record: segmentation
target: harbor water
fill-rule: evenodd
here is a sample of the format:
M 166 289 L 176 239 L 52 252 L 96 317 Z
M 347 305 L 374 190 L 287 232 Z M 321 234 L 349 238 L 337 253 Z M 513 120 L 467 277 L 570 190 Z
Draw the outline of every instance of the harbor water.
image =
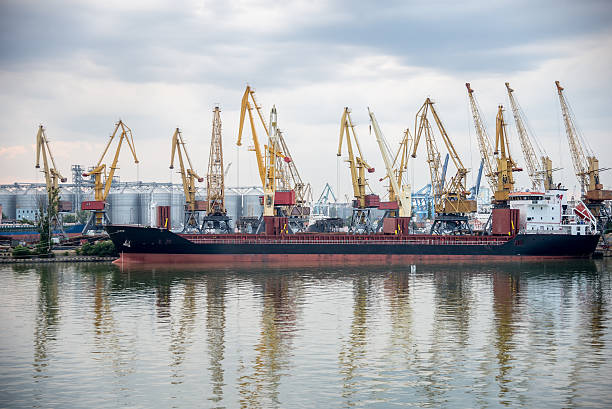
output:
M 0 265 L 0 407 L 120 407 L 143 408 L 196 407 L 253 408 L 439 407 L 456 408 L 515 407 L 536 408 L 585 407 L 612 408 L 612 260 L 580 260 L 572 261 L 485 263 L 422 263 L 400 266 L 322 266 L 300 267 L 252 265 L 181 269 L 158 267 L 128 269 L 108 264 Z

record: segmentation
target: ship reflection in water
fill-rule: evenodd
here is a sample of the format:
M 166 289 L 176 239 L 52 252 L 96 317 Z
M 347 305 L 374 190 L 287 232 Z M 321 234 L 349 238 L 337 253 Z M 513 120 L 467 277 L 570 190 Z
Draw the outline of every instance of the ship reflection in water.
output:
M 247 266 L 209 270 L 169 270 L 163 266 L 125 272 L 112 265 L 22 265 L 1 267 L 0 340 L 0 406 L 115 407 L 360 407 L 406 405 L 421 407 L 612 407 L 608 376 L 612 371 L 611 319 L 612 263 L 606 260 L 557 262 L 416 264 L 407 266 L 357 267 L 321 266 L 317 267 Z

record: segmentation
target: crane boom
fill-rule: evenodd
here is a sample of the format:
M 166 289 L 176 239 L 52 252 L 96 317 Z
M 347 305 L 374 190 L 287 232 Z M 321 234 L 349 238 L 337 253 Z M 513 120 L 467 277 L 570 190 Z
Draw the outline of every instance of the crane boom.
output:
M 594 192 L 604 189 L 600 181 L 600 176 L 599 161 L 595 155 L 581 139 L 579 132 L 577 130 L 569 105 L 566 100 L 563 92 L 564 88 L 560 85 L 559 81 L 555 81 L 560 103 L 574 168 L 576 176 L 580 182 L 583 195 L 589 196 L 589 192 L 593 192 L 590 196 L 601 196 Z
M 432 101 L 428 97 L 419 110 L 415 119 L 415 141 L 413 145 L 412 157 L 416 157 L 417 148 L 422 135 L 424 134 L 427 148 L 430 173 L 434 195 L 434 202 L 437 214 L 459 214 L 472 212 L 476 210 L 475 201 L 466 199 L 470 192 L 466 189 L 466 176 L 468 172 L 464 166 L 433 105 Z M 449 155 L 457 170 L 455 175 L 450 180 L 444 187 L 441 173 L 442 168 L 440 160 L 440 154 L 437 147 L 431 126 L 427 117 L 428 111 L 432 114 Z
M 399 208 L 399 217 L 410 217 L 411 213 L 411 203 L 409 186 L 401 185 L 401 180 L 396 180 L 394 171 L 386 143 L 384 140 L 384 136 L 381 130 L 373 112 L 368 108 L 369 114 L 376 138 L 385 166 L 387 172 L 387 176 L 398 200 Z
M 266 168 L 264 156 L 262 154 L 261 149 L 257 135 L 254 118 L 252 113 L 253 107 L 255 107 L 266 134 L 268 136 L 268 128 L 262 115 L 261 108 L 257 103 L 255 99 L 254 92 L 248 84 L 242 97 L 237 146 L 242 146 L 242 135 L 246 113 L 248 112 L 249 120 L 253 142 L 253 150 L 255 151 L 259 174 L 262 186 L 265 186 L 266 182 Z
M 505 83 L 514 118 L 518 135 L 530 179 L 534 190 L 548 190 L 552 188 L 552 162 L 549 157 L 543 154 L 537 143 L 535 145 L 538 150 L 540 161 L 534 147 L 534 142 L 528 133 L 526 125 L 524 120 L 524 116 L 520 107 L 514 96 L 514 91 L 510 86 L 508 82 Z
M 484 162 L 484 169 L 487 180 L 492 191 L 493 191 L 497 188 L 496 169 L 494 168 L 493 153 L 491 145 L 491 141 L 486 130 L 477 102 L 473 94 L 475 92 L 471 87 L 470 83 L 466 83 L 470 105 L 475 127 L 481 157 Z
M 366 208 L 365 191 L 366 182 L 365 175 L 365 168 L 370 173 L 374 173 L 374 168 L 368 165 L 364 158 L 355 132 L 353 123 L 351 119 L 349 107 L 345 107 L 341 118 L 339 142 L 337 156 L 341 156 L 343 141 L 345 138 L 348 153 L 348 157 L 347 161 L 351 172 L 351 177 L 354 195 L 357 201 L 357 207 L 361 209 Z M 353 142 L 357 148 L 359 156 L 355 156 L 353 148 Z
M 207 179 L 207 215 L 220 214 L 226 214 L 224 190 L 224 179 L 227 171 L 224 172 L 222 140 L 222 125 L 219 107 L 214 107 L 213 114 L 212 130 Z
M 116 169 L 123 141 L 125 140 L 130 149 L 135 163 L 139 163 L 136 153 L 131 129 L 120 120 L 115 125 L 114 131 L 110 136 L 103 152 L 95 167 L 89 171 L 82 173 L 85 177 L 94 175 L 94 201 L 82 202 L 82 210 L 94 210 L 93 215 L 95 215 L 95 224 L 96 228 L 101 228 L 104 220 L 107 219 L 106 215 L 104 202 L 108 196 Z M 106 174 L 107 165 L 102 163 L 113 141 L 120 131 L 117 148 L 110 167 L 110 171 Z M 92 219 L 90 218 L 83 231 L 85 232 L 92 227 Z M 103 182 L 103 172 L 106 179 Z
M 67 179 L 61 175 L 56 166 L 47 138 L 44 127 L 40 124 L 36 138 L 36 149 L 37 153 L 36 158 L 36 168 L 40 168 L 40 158 L 42 155 L 43 161 L 43 172 L 45 176 L 46 185 L 49 195 L 53 189 L 58 189 L 58 181 L 65 182 Z M 49 158 L 52 166 L 49 166 L 49 162 Z
M 494 153 L 497 157 L 497 167 L 496 178 L 498 183 L 494 194 L 495 201 L 499 204 L 504 204 L 508 201 L 510 192 L 514 191 L 514 185 L 513 172 L 523 170 L 517 167 L 510 154 L 506 125 L 503 116 L 503 106 L 499 105 L 496 120 L 496 136 L 495 149 Z
M 186 148 L 180 129 L 176 128 L 172 138 L 171 158 L 169 168 L 173 170 L 175 157 L 178 157 L 179 167 L 179 172 L 181 176 L 183 189 L 185 197 L 185 210 L 184 231 L 190 229 L 199 230 L 199 222 L 195 212 L 199 210 L 196 205 L 196 193 L 197 189 L 195 181 L 202 182 L 203 178 L 199 176 L 194 169 Z M 188 167 L 186 166 L 184 158 L 186 159 Z

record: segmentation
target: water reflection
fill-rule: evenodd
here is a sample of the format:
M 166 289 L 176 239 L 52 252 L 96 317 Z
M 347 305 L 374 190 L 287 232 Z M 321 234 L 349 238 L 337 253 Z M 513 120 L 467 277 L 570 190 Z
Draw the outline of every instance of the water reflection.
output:
M 207 278 L 206 282 L 207 296 L 207 315 L 206 319 L 208 350 L 209 350 L 209 367 L 212 391 L 211 395 L 208 399 L 217 404 L 223 401 L 224 373 L 223 365 L 225 348 L 225 322 L 226 318 L 225 307 L 225 298 L 227 287 L 225 277 L 218 275 L 214 275 Z
M 34 378 L 36 379 L 44 375 L 44 370 L 48 362 L 49 356 L 50 343 L 56 340 L 57 333 L 60 321 L 59 294 L 58 273 L 56 268 L 45 265 L 39 269 L 39 285 L 36 322 L 34 338 L 34 367 L 35 371 Z
M 183 382 L 183 375 L 181 366 L 184 361 L 186 352 L 188 348 L 192 343 L 192 337 L 194 330 L 197 312 L 196 305 L 196 287 L 195 280 L 192 278 L 186 280 L 182 286 L 182 300 L 181 307 L 177 315 L 171 315 L 170 342 L 169 349 L 173 357 L 171 365 L 172 369 L 173 384 L 179 384 Z
M 20 342 L 28 354 L 20 356 L 18 346 L 4 345 L 5 362 L 18 370 L 20 362 L 9 361 L 15 355 L 29 368 L 23 379 L 38 383 L 34 392 L 22 391 L 25 401 L 40 406 L 62 405 L 62 399 L 71 395 L 75 406 L 94 406 L 92 395 L 120 405 L 140 406 L 139 389 L 156 396 L 149 402 L 166 407 L 198 396 L 201 406 L 228 407 L 290 407 L 294 406 L 349 407 L 376 403 L 383 407 L 396 403 L 433 407 L 440 406 L 486 407 L 495 406 L 611 407 L 612 401 L 605 375 L 612 372 L 610 338 L 612 263 L 581 261 L 560 263 L 430 264 L 401 267 L 329 269 L 234 271 L 228 269 L 180 271 L 120 271 L 112 266 L 16 266 L 2 269 L 3 279 L 24 284 L 11 294 L 2 308 L 2 333 L 13 334 L 20 326 L 9 319 L 17 313 L 9 308 L 20 300 L 36 300 L 26 327 L 34 342 Z M 66 385 L 50 369 L 89 375 L 76 385 Z M 338 322 L 325 328 L 331 338 L 320 341 L 318 327 L 332 315 Z M 7 373 L 0 373 L 0 384 L 15 386 Z M 330 361 L 321 363 L 314 354 L 311 344 Z M 88 355 L 71 354 L 76 341 Z M 322 395 L 315 388 L 322 384 L 329 389 Z M 30 297 L 19 288 L 32 288 Z M 302 401 L 293 401 L 303 388 Z M 299 389 L 287 394 L 288 384 Z
M 340 370 L 342 377 L 342 396 L 345 400 L 345 406 L 354 406 L 355 402 L 354 397 L 358 383 L 355 379 L 358 375 L 359 368 L 364 365 L 364 359 L 366 354 L 366 350 L 368 300 L 370 281 L 368 277 L 360 274 L 353 281 L 353 298 L 352 321 L 350 327 L 349 339 L 344 342 L 340 352 L 339 359 Z
M 112 277 L 107 273 L 99 272 L 95 271 L 93 277 L 93 289 L 94 293 L 93 300 L 93 324 L 94 328 L 93 345 L 94 360 L 99 360 L 104 364 L 109 364 L 116 377 L 123 377 L 133 372 L 133 368 L 131 364 L 137 351 L 129 348 L 123 348 L 123 344 L 130 341 L 130 336 L 119 328 L 114 317 L 113 306 L 114 298 L 111 293 L 112 281 Z
M 261 289 L 263 295 L 259 341 L 254 348 L 256 354 L 252 367 L 252 375 L 241 375 L 239 379 L 240 391 L 240 407 L 262 407 L 279 406 L 279 387 L 283 372 L 288 367 L 291 344 L 297 325 L 297 306 L 300 295 L 299 280 L 292 280 L 287 275 L 274 275 L 270 276 L 258 275 L 254 280 L 254 284 Z
M 499 387 L 499 393 L 500 403 L 507 405 L 511 403 L 507 396 L 510 391 L 509 385 L 513 380 L 508 376 L 513 367 L 514 356 L 512 356 L 515 346 L 513 339 L 515 327 L 515 314 L 520 303 L 520 297 L 522 288 L 520 275 L 512 274 L 495 273 L 493 276 L 493 303 L 495 332 L 496 338 L 494 343 L 497 350 L 497 358 L 499 371 L 495 378 Z

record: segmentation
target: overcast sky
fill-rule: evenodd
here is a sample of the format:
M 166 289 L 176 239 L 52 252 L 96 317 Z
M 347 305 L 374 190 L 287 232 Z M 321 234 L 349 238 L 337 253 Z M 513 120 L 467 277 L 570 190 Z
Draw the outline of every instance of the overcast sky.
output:
M 598 156 L 602 167 L 612 167 L 612 143 L 609 120 L 612 103 L 612 3 L 608 1 L 387 1 L 171 1 L 53 1 L 3 0 L 0 5 L 0 183 L 44 181 L 35 167 L 35 136 L 39 123 L 45 126 L 59 170 L 69 178 L 71 163 L 89 167 L 95 164 L 118 118 L 132 128 L 140 165 L 136 167 L 125 149 L 120 159 L 120 180 L 179 181 L 179 176 L 168 169 L 173 129 L 180 126 L 199 174 L 206 174 L 213 107 L 221 106 L 226 164 L 232 162 L 226 185 L 258 185 L 255 154 L 236 146 L 240 100 L 246 84 L 253 86 L 266 114 L 275 103 L 280 125 L 304 180 L 311 182 L 317 197 L 326 181 L 342 196 L 352 195 L 347 164 L 336 156 L 342 107 L 351 107 L 366 160 L 377 169 L 369 184 L 380 195 L 386 190 L 380 179 L 385 172 L 374 137 L 369 133 L 367 106 L 375 113 L 390 145 L 396 147 L 406 127 L 414 128 L 414 115 L 426 97 L 431 97 L 466 166 L 472 170 L 467 181 L 474 180 L 480 161 L 464 83 L 471 82 L 493 137 L 497 104 L 508 105 L 504 82 L 510 82 L 536 136 L 560 170 L 554 176 L 570 188 L 577 186 L 553 81 L 561 80 L 583 135 Z M 411 180 L 416 190 L 428 181 L 424 145 L 411 166 Z M 519 164 L 523 162 L 510 111 L 506 112 L 514 157 Z M 606 187 L 612 185 L 612 171 L 601 174 Z M 525 171 L 517 178 L 520 186 L 529 186 Z

